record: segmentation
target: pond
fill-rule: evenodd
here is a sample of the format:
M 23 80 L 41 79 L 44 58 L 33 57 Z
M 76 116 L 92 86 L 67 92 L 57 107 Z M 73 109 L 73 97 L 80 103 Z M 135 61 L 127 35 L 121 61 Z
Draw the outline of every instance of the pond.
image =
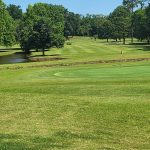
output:
M 9 64 L 22 63 L 29 62 L 29 61 L 26 57 L 25 59 L 25 55 L 20 53 L 14 53 L 14 54 L 2 56 L 0 56 L 0 64 Z

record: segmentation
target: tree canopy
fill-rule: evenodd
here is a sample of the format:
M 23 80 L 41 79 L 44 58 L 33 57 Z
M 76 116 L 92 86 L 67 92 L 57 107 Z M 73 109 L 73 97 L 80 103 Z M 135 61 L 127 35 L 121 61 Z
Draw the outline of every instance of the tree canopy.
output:
M 15 20 L 22 19 L 23 15 L 23 13 L 21 7 L 13 4 L 9 4 L 11 5 L 7 6 L 7 10 L 12 18 Z
M 133 37 L 134 37 L 140 40 L 145 40 L 150 41 L 150 0 L 123 0 L 122 5 L 117 7 L 114 11 L 107 16 L 101 15 L 92 15 L 88 14 L 85 16 L 71 12 L 62 6 L 49 4 L 45 3 L 37 3 L 33 5 L 29 5 L 25 13 L 23 13 L 21 7 L 16 5 L 12 4 L 6 7 L 2 0 L 0 0 L 0 45 L 11 46 L 16 43 L 20 43 L 21 48 L 26 52 L 30 52 L 32 50 L 42 50 L 44 56 L 44 50 L 54 46 L 58 48 L 63 47 L 65 42 L 65 37 L 67 40 L 69 36 L 88 36 L 96 40 L 98 38 L 103 39 L 107 39 L 107 41 L 112 38 L 112 39 L 119 40 L 123 39 L 123 43 L 125 44 L 125 40 L 127 37 L 131 37 L 133 43 Z
M 131 14 L 128 10 L 128 9 L 123 6 L 118 6 L 110 15 L 110 19 L 112 23 L 113 28 L 112 33 L 112 37 L 121 39 L 122 38 L 123 40 L 124 45 L 125 43 L 125 38 L 128 37 L 129 33 L 130 26 L 131 22 L 131 17 L 130 19 Z
M 64 31 L 64 8 L 61 6 L 52 5 L 44 3 L 38 3 L 36 4 L 28 7 L 27 11 L 25 14 L 19 29 L 19 34 L 21 46 L 24 50 L 25 51 L 27 52 L 32 49 L 42 49 L 49 48 L 53 46 L 59 47 L 63 47 L 64 43 L 64 35 L 63 37 Z
M 5 4 L 1 1 L 3 0 L 0 0 L 0 19 L 1 17 L 0 22 L 0 45 L 8 46 L 12 46 L 15 42 L 15 29 L 14 22 L 12 18 L 9 14 L 7 10 L 6 9 L 6 8 Z

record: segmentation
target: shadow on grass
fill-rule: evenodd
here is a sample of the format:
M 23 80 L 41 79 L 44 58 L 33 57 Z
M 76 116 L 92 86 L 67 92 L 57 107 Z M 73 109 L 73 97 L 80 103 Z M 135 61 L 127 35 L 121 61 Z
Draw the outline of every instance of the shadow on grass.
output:
M 148 51 L 150 51 L 150 45 L 147 44 L 149 43 L 134 43 L 132 44 L 125 44 L 128 46 L 135 48 L 137 48 L 137 50 Z
M 52 148 L 57 149 L 55 148 L 60 149 L 64 149 L 68 147 L 69 147 L 68 141 L 67 143 L 66 143 L 58 140 L 54 138 L 35 137 L 31 138 L 29 137 L 28 136 L 26 140 L 23 136 L 8 134 L 0 134 L 0 150 L 35 150 L 42 149 L 40 150 L 45 149 L 54 149 Z
M 136 46 L 134 47 L 139 47 L 138 50 L 149 51 L 150 51 L 150 44 L 146 42 L 136 42 L 134 43 L 130 43 L 127 45 Z
M 150 51 L 150 44 L 144 42 L 142 43 L 138 42 L 132 43 L 128 43 L 124 45 L 123 43 L 118 41 L 119 42 L 111 41 L 110 42 L 106 43 L 108 42 L 102 42 L 105 43 L 107 45 L 118 45 L 122 46 L 120 45 L 124 46 L 128 46 L 130 48 L 137 48 L 137 50 L 148 51 Z
M 137 42 L 133 42 L 135 43 L 129 43 L 126 45 L 134 45 L 138 46 L 143 45 L 148 45 L 148 43 L 142 42 L 144 43 Z
M 85 133 L 73 132 L 69 131 L 64 130 L 57 132 L 56 132 L 55 136 L 58 137 L 64 138 L 69 140 L 70 139 L 90 140 L 105 140 L 106 136 L 107 138 L 108 139 L 112 139 L 113 137 L 113 133 L 112 133 L 108 131 L 98 130 L 97 133 Z
M 95 135 L 89 134 L 77 133 L 75 133 L 68 131 L 63 130 L 65 131 L 60 131 L 55 134 L 55 136 L 61 137 L 61 138 L 76 139 L 91 140 L 95 140 L 101 138 Z
M 13 50 L 23 50 L 20 48 L 0 48 L 0 52 L 4 51 Z
M 0 134 L 0 150 L 33 150 L 52 149 L 70 149 L 75 141 L 81 140 L 86 141 L 95 141 L 100 140 L 104 141 L 107 139 L 112 140 L 114 135 L 113 134 L 113 133 L 106 131 L 99 131 L 96 133 L 91 133 L 73 132 L 65 130 L 60 130 L 52 135 L 51 137 L 44 137 L 38 136 L 32 137 L 24 136 L 9 134 Z
M 2 52 L 9 52 L 6 50 L 0 50 L 0 54 Z
M 53 54 L 49 55 L 45 54 L 44 56 L 42 54 L 40 55 L 35 55 L 31 57 L 42 57 L 49 56 L 51 57 L 60 56 L 60 54 Z
M 140 49 L 137 50 L 149 51 L 150 51 L 150 45 L 148 46 L 144 46 Z

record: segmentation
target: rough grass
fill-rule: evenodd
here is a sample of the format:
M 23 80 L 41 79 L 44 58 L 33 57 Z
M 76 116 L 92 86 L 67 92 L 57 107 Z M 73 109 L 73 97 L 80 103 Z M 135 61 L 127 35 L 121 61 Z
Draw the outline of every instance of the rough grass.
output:
M 0 75 L 0 120 L 0 150 L 52 150 L 50 149 L 78 150 L 82 149 L 89 150 L 120 150 L 133 149 L 146 150 L 150 149 L 150 80 L 150 61 L 145 61 L 141 62 L 128 62 L 104 64 L 91 64 L 63 67 L 35 67 L 31 68 L 28 66 L 51 64 L 51 62 L 19 64 L 15 65 L 7 65 L 1 66 Z M 137 58 L 141 55 L 149 55 L 148 51 L 135 51 L 133 55 Z M 88 60 L 95 60 L 93 55 L 90 57 L 91 53 L 89 53 Z M 77 61 L 83 59 L 76 54 L 78 56 Z M 122 45 L 114 45 L 114 48 L 118 46 L 122 47 Z M 94 56 L 97 58 L 101 58 L 101 56 Z M 74 58 L 71 54 L 68 56 Z M 108 44 L 106 47 L 111 48 Z M 62 60 L 64 64 L 66 60 Z M 23 67 L 19 69 L 15 67 Z M 103 58 L 108 59 L 107 56 Z M 112 59 L 114 59 L 112 54 Z
M 0 90 L 0 103 L 1 107 L 0 111 L 1 117 L 1 123 L 0 127 L 1 135 L 1 144 L 0 149 L 16 150 L 25 149 L 29 150 L 46 149 L 127 149 L 149 149 L 150 121 L 150 73 L 149 64 L 143 66 L 139 64 L 135 66 L 122 66 L 118 65 L 114 66 L 109 65 L 104 67 L 100 65 L 65 68 L 21 69 L 22 70 L 2 70 L 0 78 L 1 79 Z

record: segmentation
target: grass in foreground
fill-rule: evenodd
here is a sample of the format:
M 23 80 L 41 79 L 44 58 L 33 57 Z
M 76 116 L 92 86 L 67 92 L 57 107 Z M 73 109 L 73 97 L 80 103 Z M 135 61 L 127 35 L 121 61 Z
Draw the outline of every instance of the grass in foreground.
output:
M 0 71 L 0 103 L 1 107 L 0 112 L 1 116 L 0 129 L 1 133 L 0 150 L 29 150 L 72 149 L 83 149 L 87 150 L 96 149 L 110 149 L 114 150 L 133 149 L 150 149 L 150 125 L 150 70 L 149 68 L 150 62 L 143 62 L 141 63 L 117 64 L 76 66 L 56 68 L 38 68 L 14 70 L 6 70 L 4 69 Z
M 79 62 L 84 62 L 102 60 L 108 60 L 132 58 L 150 58 L 150 49 L 148 45 L 124 45 L 110 43 L 108 44 L 101 40 L 94 41 L 87 38 L 78 38 L 71 39 L 72 45 L 67 45 L 62 49 L 52 49 L 45 53 L 51 58 L 59 57 L 68 58 L 63 60 L 57 61 L 39 62 L 33 63 L 6 65 L 0 65 L 0 103 L 1 107 L 0 112 L 0 150 L 42 150 L 61 149 L 68 150 L 83 149 L 87 150 L 96 149 L 111 150 L 136 149 L 145 150 L 150 148 L 150 116 L 150 61 L 121 63 L 115 62 L 116 63 L 85 65 L 76 65 L 63 67 L 57 66 L 49 68 L 45 65 L 62 64 L 67 64 Z M 7 51 L 0 53 L 1 56 L 11 54 L 17 51 Z M 33 57 L 39 57 L 41 52 L 32 54 Z M 122 49 L 123 55 L 120 54 Z

